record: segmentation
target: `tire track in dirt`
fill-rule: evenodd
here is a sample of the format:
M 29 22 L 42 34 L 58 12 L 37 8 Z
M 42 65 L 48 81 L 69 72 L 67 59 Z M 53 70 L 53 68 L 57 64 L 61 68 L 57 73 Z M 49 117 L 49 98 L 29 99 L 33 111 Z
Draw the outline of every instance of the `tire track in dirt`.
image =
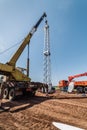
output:
M 77 110 L 77 105 L 73 105 L 72 103 L 72 107 L 70 104 L 64 103 L 65 104 L 61 103 L 59 102 L 61 101 L 57 101 L 53 100 L 55 101 L 51 100 L 53 101 L 47 101 L 43 103 L 41 103 L 41 105 L 37 108 L 38 107 L 34 108 L 35 112 L 35 114 L 36 116 L 38 112 L 40 115 L 45 115 L 45 117 L 48 116 L 51 121 L 54 120 L 61 121 L 61 122 L 70 124 L 78 126 L 83 127 L 83 124 L 87 129 L 87 125 L 85 125 L 87 121 L 85 121 L 87 120 L 83 118 L 84 115 L 86 119 L 87 116 L 84 114 L 87 113 L 87 109 L 83 108 L 85 109 L 83 109 L 79 107 L 78 108 Z M 82 109 L 83 114 L 80 112 Z M 32 112 L 34 111 L 32 110 L 31 110 Z M 54 108 L 55 105 L 55 110 Z M 72 123 L 67 123 L 70 122 Z M 83 115 L 80 115 L 81 114 Z
M 73 95 L 63 94 L 58 92 L 58 93 L 53 94 L 52 96 L 46 97 L 42 94 L 41 96 L 41 94 L 32 98 L 27 98 L 25 97 L 20 99 L 13 102 L 10 102 L 5 105 L 11 105 L 11 111 L 9 112 L 5 112 L 0 114 L 0 128 L 3 128 L 3 130 L 59 130 L 51 124 L 53 123 L 51 122 L 60 122 L 65 123 L 79 127 L 86 129 L 87 129 L 87 98 L 78 98 L 77 95 Z

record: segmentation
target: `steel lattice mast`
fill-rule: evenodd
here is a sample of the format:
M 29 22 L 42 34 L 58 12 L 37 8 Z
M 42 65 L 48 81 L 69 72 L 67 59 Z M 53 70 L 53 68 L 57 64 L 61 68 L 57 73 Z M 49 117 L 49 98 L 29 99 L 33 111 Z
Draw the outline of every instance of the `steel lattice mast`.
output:
M 45 22 L 44 33 L 44 52 L 43 50 L 44 58 L 44 77 L 43 81 L 46 85 L 47 83 L 49 88 L 47 89 L 50 91 L 52 87 L 51 78 L 51 62 L 50 58 L 51 54 L 50 49 L 50 45 L 49 32 L 49 26 L 47 21 Z

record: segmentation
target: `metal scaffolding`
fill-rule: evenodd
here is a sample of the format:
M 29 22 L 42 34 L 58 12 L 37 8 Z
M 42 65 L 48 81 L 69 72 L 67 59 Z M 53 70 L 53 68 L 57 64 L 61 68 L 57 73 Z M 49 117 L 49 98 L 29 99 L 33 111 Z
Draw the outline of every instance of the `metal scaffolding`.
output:
M 51 76 L 51 62 L 50 58 L 51 54 L 50 49 L 50 45 L 49 32 L 49 26 L 47 21 L 45 22 L 44 33 L 44 49 L 43 53 L 44 57 L 44 77 L 43 82 L 48 85 L 48 91 L 50 91 L 52 87 Z

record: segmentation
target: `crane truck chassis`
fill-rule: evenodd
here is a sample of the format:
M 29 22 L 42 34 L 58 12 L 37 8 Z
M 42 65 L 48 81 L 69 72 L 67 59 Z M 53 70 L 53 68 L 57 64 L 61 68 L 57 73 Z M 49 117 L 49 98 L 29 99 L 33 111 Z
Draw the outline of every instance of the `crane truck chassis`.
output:
M 0 82 L 0 96 L 1 96 L 0 98 L 5 98 L 5 99 L 9 98 L 9 100 L 13 100 L 16 96 L 21 94 L 25 95 L 27 94 L 33 96 L 34 96 L 37 89 L 40 88 L 47 89 L 48 91 L 48 85 L 40 82 L 31 82 L 31 80 L 28 76 L 28 72 L 27 75 L 23 73 L 16 67 L 16 63 L 18 59 L 25 48 L 27 44 L 28 46 L 30 42 L 30 40 L 35 32 L 42 21 L 43 19 L 47 17 L 46 13 L 43 13 L 43 14 L 37 22 L 32 28 L 31 30 L 25 38 L 21 45 L 20 45 L 18 49 L 12 57 L 9 62 L 5 63 L 7 64 L 0 63 L 0 75 L 3 75 L 2 80 L 2 82 Z M 4 81 L 3 82 L 3 77 L 7 79 Z M 29 70 L 29 68 L 26 69 Z

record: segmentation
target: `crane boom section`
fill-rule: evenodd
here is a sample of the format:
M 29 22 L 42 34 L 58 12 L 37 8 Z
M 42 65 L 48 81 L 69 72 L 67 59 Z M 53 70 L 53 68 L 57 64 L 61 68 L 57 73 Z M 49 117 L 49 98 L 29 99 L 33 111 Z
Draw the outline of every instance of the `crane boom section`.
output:
M 77 78 L 83 76 L 87 76 L 87 72 L 84 73 L 80 74 L 79 74 L 72 76 L 70 76 L 68 77 L 69 81 L 74 80 L 72 79 Z
M 33 27 L 26 37 L 22 43 L 19 47 L 18 49 L 8 63 L 4 64 L 0 63 L 0 74 L 8 76 L 10 81 L 14 80 L 19 81 L 30 81 L 31 80 L 27 75 L 23 73 L 19 70 L 18 69 L 17 67 L 16 69 L 16 63 L 21 54 L 25 48 L 26 46 L 30 41 L 30 40 L 34 33 L 37 29 L 41 22 L 44 18 L 45 16 L 46 18 L 46 13 L 43 13 L 43 14 L 37 22 Z
M 26 46 L 29 42 L 31 37 L 30 33 L 24 40 L 23 42 L 16 52 L 13 56 L 8 63 L 9 65 L 14 66 L 15 66 L 16 63 L 21 54 Z
M 46 13 L 43 13 L 43 14 L 37 22 L 33 27 L 29 33 L 26 37 L 23 42 L 20 46 L 16 52 L 13 56 L 8 63 L 9 65 L 14 66 L 15 66 L 16 63 L 21 54 L 25 48 L 26 46 L 30 41 L 30 40 L 34 33 L 37 29 L 41 22 L 44 18 L 45 17 L 47 16 Z

